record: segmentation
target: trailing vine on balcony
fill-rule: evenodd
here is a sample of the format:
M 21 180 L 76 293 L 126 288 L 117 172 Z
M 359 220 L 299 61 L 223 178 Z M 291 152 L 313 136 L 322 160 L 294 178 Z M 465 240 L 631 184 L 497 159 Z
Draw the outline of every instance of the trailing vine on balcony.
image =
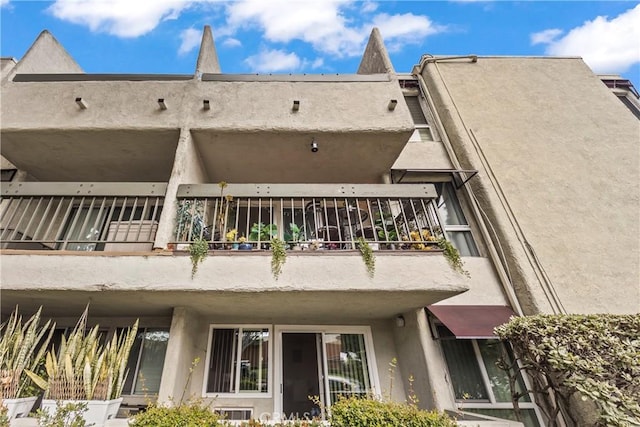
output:
M 367 241 L 363 237 L 359 237 L 356 242 L 361 255 L 366 267 L 369 277 L 372 278 L 374 277 L 375 269 L 375 257 L 372 249 Z
M 202 238 L 197 238 L 190 244 L 189 248 L 192 265 L 192 270 L 191 274 L 192 280 L 196 274 L 198 269 L 198 265 L 206 258 L 208 252 L 209 246 L 207 240 Z
M 464 269 L 464 264 L 461 258 L 459 251 L 453 246 L 451 242 L 447 240 L 443 237 L 440 237 L 437 242 L 439 248 L 443 250 L 444 255 L 453 270 L 467 277 L 471 277 L 468 271 Z
M 277 281 L 282 271 L 283 266 L 286 261 L 286 243 L 277 237 L 270 240 L 270 245 L 272 254 L 271 265 L 271 269 L 274 279 Z

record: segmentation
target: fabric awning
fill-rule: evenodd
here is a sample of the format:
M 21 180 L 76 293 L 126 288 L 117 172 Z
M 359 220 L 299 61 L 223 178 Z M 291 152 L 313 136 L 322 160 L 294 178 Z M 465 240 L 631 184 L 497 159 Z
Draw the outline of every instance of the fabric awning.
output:
M 516 315 L 511 308 L 506 306 L 484 305 L 431 305 L 426 308 L 437 318 L 459 339 L 475 339 L 498 338 L 493 333 L 494 328 L 509 321 L 510 317 Z

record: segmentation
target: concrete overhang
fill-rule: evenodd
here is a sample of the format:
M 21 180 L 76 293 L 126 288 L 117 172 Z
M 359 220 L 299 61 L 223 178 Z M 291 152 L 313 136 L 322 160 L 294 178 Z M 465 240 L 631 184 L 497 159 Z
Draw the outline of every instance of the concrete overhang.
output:
M 410 137 L 411 130 L 394 129 L 392 130 L 328 132 L 319 130 L 298 132 L 288 131 L 261 131 L 243 132 L 231 131 L 227 132 L 208 129 L 191 129 L 192 134 L 196 143 L 211 182 L 225 181 L 238 183 L 269 182 L 294 183 L 298 182 L 319 183 L 336 183 L 343 182 L 366 183 L 380 183 L 381 176 L 389 171 Z M 311 147 L 312 140 L 317 143 L 318 152 L 312 152 Z
M 44 129 L 40 130 L 2 130 L 1 136 L 2 140 L 1 153 L 18 168 L 25 171 L 38 180 L 43 181 L 145 182 L 165 182 L 169 180 L 179 136 L 179 129 L 151 130 L 81 130 Z
M 452 271 L 441 253 L 392 254 L 376 253 L 376 274 L 372 280 L 368 276 L 358 251 L 337 254 L 323 253 L 289 254 L 278 282 L 270 274 L 270 252 L 258 253 L 210 254 L 200 266 L 195 277 L 191 279 L 191 264 L 188 256 L 165 255 L 149 253 L 145 256 L 97 253 L 76 255 L 9 251 L 2 251 L 2 313 L 9 313 L 17 303 L 26 313 L 42 305 L 47 316 L 65 316 L 71 311 L 80 312 L 89 301 L 94 316 L 170 316 L 173 307 L 182 306 L 208 316 L 243 316 L 247 319 L 282 318 L 332 318 L 336 316 L 355 319 L 384 318 L 437 302 L 466 291 L 469 287 L 464 277 Z

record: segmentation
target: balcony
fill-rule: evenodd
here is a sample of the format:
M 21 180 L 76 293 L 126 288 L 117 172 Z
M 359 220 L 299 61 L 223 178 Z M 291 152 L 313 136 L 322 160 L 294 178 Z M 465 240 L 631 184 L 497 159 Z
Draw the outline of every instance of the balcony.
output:
M 180 246 L 198 239 L 205 239 L 213 250 L 253 250 L 266 249 L 273 238 L 284 240 L 290 250 L 309 251 L 341 251 L 358 249 L 358 241 L 366 240 L 373 250 L 399 250 L 438 251 L 438 239 L 443 236 L 435 203 L 436 190 L 431 184 L 407 185 L 347 184 L 235 184 L 228 185 L 202 184 L 197 185 L 181 185 L 178 190 L 178 207 L 174 243 Z
M 163 183 L 48 183 L 22 182 L 3 185 L 0 209 L 0 249 L 82 251 L 123 251 L 127 252 L 148 251 L 152 249 L 162 209 L 167 185 Z

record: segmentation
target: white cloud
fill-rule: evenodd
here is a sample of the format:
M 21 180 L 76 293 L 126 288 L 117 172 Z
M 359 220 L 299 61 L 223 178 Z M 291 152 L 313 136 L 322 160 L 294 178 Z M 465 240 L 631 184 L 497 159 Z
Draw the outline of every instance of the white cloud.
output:
M 532 45 L 541 44 L 548 44 L 552 42 L 559 36 L 564 32 L 559 29 L 548 29 L 543 31 L 531 34 L 530 37 Z
M 254 72 L 274 72 L 293 71 L 299 69 L 303 62 L 295 53 L 288 53 L 282 50 L 274 49 L 273 50 L 263 49 L 257 54 L 249 57 L 245 59 L 245 63 L 249 65 Z
M 361 9 L 362 13 L 369 13 L 373 12 L 378 9 L 378 5 L 376 2 L 365 0 L 363 4 Z
M 9 4 L 9 0 L 0 0 L 0 7 L 3 7 Z
M 222 42 L 222 46 L 233 48 L 231 47 L 238 47 L 242 46 L 242 42 L 241 41 L 237 39 L 232 37 L 227 37 L 229 38 L 225 38 Z
M 152 31 L 160 22 L 164 20 L 177 18 L 182 10 L 194 3 L 188 0 L 61 0 L 57 0 L 47 9 L 57 18 L 77 24 L 88 26 L 91 31 L 98 31 L 126 38 L 137 37 Z
M 316 69 L 324 66 L 324 59 L 322 58 L 317 58 L 311 63 L 311 67 L 312 69 Z
M 262 29 L 266 42 L 287 43 L 293 40 L 299 40 L 311 44 L 315 50 L 338 57 L 361 55 L 372 27 L 379 26 L 386 41 L 391 42 L 418 43 L 426 36 L 444 30 L 444 27 L 434 25 L 426 16 L 407 14 L 399 15 L 377 14 L 369 23 L 356 25 L 349 15 L 355 11 L 353 0 L 296 1 L 282 0 L 238 0 L 227 4 L 227 27 L 219 30 L 218 34 L 231 35 L 245 28 L 257 28 Z M 371 8 L 365 4 L 364 9 Z
M 181 40 L 181 44 L 178 50 L 178 55 L 184 55 L 188 53 L 198 46 L 202 39 L 202 31 L 193 28 L 189 28 L 182 31 L 180 35 Z
M 594 20 L 585 22 L 582 26 L 573 29 L 560 39 L 549 41 L 546 50 L 546 54 L 564 56 L 582 56 L 585 62 L 597 73 L 613 72 L 624 73 L 634 64 L 640 61 L 640 4 L 610 20 L 605 16 L 598 16 Z
M 417 44 L 423 41 L 425 37 L 441 32 L 445 31 L 446 27 L 434 24 L 428 17 L 409 13 L 398 15 L 390 15 L 382 13 L 375 16 L 373 20 L 372 26 L 378 27 L 384 40 L 387 44 L 390 50 L 398 50 L 405 44 Z

